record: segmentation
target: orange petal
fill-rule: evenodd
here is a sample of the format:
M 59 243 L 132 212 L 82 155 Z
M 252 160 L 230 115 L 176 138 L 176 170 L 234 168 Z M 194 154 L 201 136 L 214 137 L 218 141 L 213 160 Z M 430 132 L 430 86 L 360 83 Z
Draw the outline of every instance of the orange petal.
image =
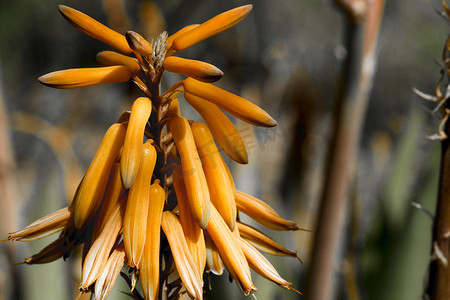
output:
M 210 102 L 186 92 L 183 94 L 188 103 L 200 114 L 207 124 L 218 144 L 225 154 L 235 161 L 242 164 L 248 164 L 248 159 L 247 152 L 243 141 L 237 129 L 225 114 L 214 104 Z
M 181 168 L 179 167 L 174 170 L 173 175 L 173 186 L 174 186 L 177 198 L 179 213 L 179 217 L 187 243 L 188 247 L 198 269 L 200 277 L 203 278 L 203 270 L 205 269 L 206 259 L 206 249 L 203 231 L 195 221 L 190 209 L 188 201 Z
M 203 294 L 202 289 L 203 282 L 195 265 L 191 254 L 188 248 L 181 224 L 177 216 L 173 213 L 169 211 L 164 211 L 162 218 L 162 227 L 169 243 L 172 255 L 173 256 L 178 273 L 190 297 L 196 299 L 202 299 Z
M 196 79 L 205 82 L 213 82 L 218 80 L 224 75 L 222 71 L 213 65 L 208 63 L 196 60 L 187 59 L 173 56 L 170 56 L 165 59 L 163 63 L 164 67 L 167 71 L 185 75 Z
M 178 152 L 180 156 L 184 180 L 187 194 L 187 198 L 193 215 L 198 225 L 204 229 L 208 223 L 210 211 L 210 197 L 207 182 L 195 144 L 191 129 L 186 119 L 180 116 L 177 116 L 172 119 L 170 123 L 170 131 L 172 134 Z
M 146 240 L 140 270 L 140 278 L 143 292 L 146 299 L 157 299 L 158 295 L 160 267 L 160 240 L 161 222 L 162 214 L 165 202 L 165 194 L 164 190 L 160 185 L 158 180 L 155 181 L 150 188 L 150 198 L 148 211 L 147 232 Z
M 195 44 L 212 36 L 222 32 L 234 26 L 244 19 L 248 15 L 252 9 L 253 5 L 245 5 L 227 11 L 212 18 L 191 30 L 190 30 L 185 33 L 174 39 L 173 44 L 173 48 L 177 51 L 181 51 Z
M 135 75 L 136 74 L 141 70 L 140 66 L 136 59 L 113 51 L 103 51 L 99 53 L 98 53 L 96 57 L 97 61 L 104 66 L 111 66 L 122 65 L 127 67 L 131 73 Z
M 71 214 L 68 208 L 68 206 L 53 213 L 41 218 L 34 222 L 30 224 L 21 230 L 9 234 L 8 240 L 21 241 L 29 241 L 34 240 L 48 236 L 61 230 L 65 228 L 69 221 Z
M 143 56 L 150 57 L 152 56 L 153 49 L 150 43 L 139 34 L 133 31 L 127 31 L 126 35 L 126 39 L 129 45 L 133 50 L 137 52 Z
M 141 156 L 145 128 L 152 110 L 152 103 L 150 99 L 146 97 L 140 97 L 135 100 L 132 107 L 130 118 L 128 122 L 127 130 L 122 152 L 120 163 L 120 170 L 123 187 L 128 190 L 132 185 L 138 172 Z
M 87 68 L 70 69 L 52 72 L 38 78 L 39 82 L 52 88 L 67 89 L 77 88 L 106 83 L 114 83 L 125 82 L 129 80 L 131 76 L 130 70 L 124 66 L 108 66 L 110 67 Z
M 58 7 L 61 13 L 66 20 L 73 26 L 80 31 L 115 48 L 120 51 L 127 54 L 130 54 L 134 51 L 129 47 L 124 35 L 121 34 L 109 28 L 90 17 L 83 13 L 72 8 L 63 5 L 59 5 Z
M 211 200 L 214 205 L 231 230 L 234 230 L 237 215 L 236 204 L 234 198 L 232 186 L 229 180 L 228 174 L 223 163 L 220 153 L 216 146 L 212 136 L 207 126 L 200 122 L 196 122 L 191 127 L 198 152 L 200 156 L 205 174 L 210 194 Z
M 276 230 L 298 230 L 300 229 L 295 222 L 288 220 L 284 219 L 271 207 L 263 201 L 252 196 L 237 190 L 234 190 L 234 194 L 236 203 L 238 210 L 244 213 L 262 225 L 268 228 Z
M 217 105 L 231 114 L 247 123 L 258 126 L 267 127 L 273 127 L 277 125 L 277 122 L 267 113 L 262 109 L 248 100 L 219 88 L 211 84 L 198 81 L 192 78 L 188 78 L 184 80 L 183 85 L 187 93 L 192 94 Z
M 208 225 L 207 230 L 218 250 L 221 258 L 231 276 L 240 284 L 245 295 L 247 295 L 251 292 L 256 290 L 251 280 L 251 278 L 249 266 L 242 250 L 233 237 L 232 233 L 227 225 L 213 205 L 211 205 L 211 216 Z
M 145 143 L 143 147 L 142 158 L 140 164 L 138 173 L 135 182 L 130 189 L 128 197 L 124 220 L 123 233 L 123 238 L 128 260 L 129 266 L 139 268 L 145 244 L 147 232 L 147 223 L 150 192 L 150 183 L 155 165 L 157 156 L 155 148 L 150 143 Z
M 73 208 L 74 224 L 77 229 L 81 228 L 95 213 L 99 207 L 105 191 L 111 169 L 114 162 L 118 155 L 123 143 L 126 129 L 124 125 L 115 123 L 111 126 L 105 135 L 78 189 L 71 206 Z

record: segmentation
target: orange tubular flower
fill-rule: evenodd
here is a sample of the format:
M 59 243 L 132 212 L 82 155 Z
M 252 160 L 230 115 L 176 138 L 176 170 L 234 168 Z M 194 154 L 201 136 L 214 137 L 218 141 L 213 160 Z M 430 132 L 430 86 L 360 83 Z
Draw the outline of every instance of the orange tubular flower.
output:
M 218 15 L 205 22 L 191 30 L 190 30 L 185 33 L 174 39 L 173 44 L 173 48 L 177 51 L 181 51 L 192 46 L 193 45 L 212 36 L 222 32 L 234 26 L 244 19 L 250 12 L 253 8 L 252 4 L 239 7 L 235 8 Z
M 150 182 L 156 162 L 156 150 L 151 144 L 146 142 L 143 147 L 142 156 L 135 182 L 131 188 L 129 194 L 124 218 L 123 235 L 124 243 L 129 265 L 133 267 L 139 268 L 145 244 L 147 233 L 147 225 L 150 190 Z
M 59 9 L 64 18 L 72 25 L 77 29 L 82 32 L 113 47 L 122 52 L 127 54 L 131 54 L 132 50 L 129 46 L 124 36 L 121 34 L 107 27 L 83 13 L 69 7 L 63 5 L 59 5 Z
M 236 205 L 231 184 L 220 154 L 215 144 L 212 136 L 207 126 L 201 122 L 197 122 L 192 125 L 192 130 L 197 148 L 202 162 L 212 202 L 231 230 L 234 230 L 237 214 Z
M 178 273 L 190 297 L 194 299 L 202 299 L 203 294 L 202 289 L 203 284 L 195 265 L 194 264 L 192 256 L 188 248 L 181 224 L 177 216 L 169 211 L 164 211 L 162 219 L 162 228 L 168 240 Z
M 203 229 L 207 227 L 210 211 L 210 196 L 206 179 L 196 147 L 190 126 L 185 118 L 176 116 L 170 121 L 170 130 L 173 136 L 174 141 L 180 156 L 182 169 L 189 205 L 193 215 L 198 225 Z
M 234 190 L 234 194 L 238 210 L 244 213 L 265 227 L 270 228 L 276 230 L 300 230 L 300 229 L 295 222 L 282 218 L 274 209 L 264 202 L 252 196 L 237 190 Z
M 207 124 L 218 144 L 228 157 L 239 163 L 244 164 L 248 164 L 248 158 L 245 145 L 237 129 L 225 114 L 214 104 L 186 92 L 185 91 L 184 96 L 187 102 L 200 114 Z
M 157 299 L 159 286 L 160 258 L 160 239 L 161 221 L 165 200 L 165 193 L 158 180 L 150 186 L 150 198 L 148 210 L 147 227 L 147 233 L 140 271 L 141 284 L 145 299 Z
M 173 173 L 173 185 L 176 193 L 179 212 L 179 218 L 181 223 L 188 247 L 198 269 L 200 277 L 202 278 L 206 262 L 206 249 L 203 231 L 195 221 L 191 212 L 188 202 L 181 168 L 177 167 Z
M 131 76 L 130 70 L 124 66 L 111 66 L 107 67 L 71 69 L 49 73 L 38 78 L 39 82 L 50 87 L 62 89 L 68 89 L 77 88 L 100 84 L 125 82 L 129 80 Z
M 282 287 L 288 289 L 291 284 L 292 283 L 288 282 L 281 277 L 276 270 L 268 260 L 251 245 L 243 239 L 237 235 L 232 235 L 242 249 L 245 256 L 251 268 L 259 274 L 264 277 L 276 283 Z
M 197 80 L 205 82 L 214 82 L 220 79 L 224 74 L 221 70 L 214 66 L 208 63 L 200 61 L 188 59 L 180 58 L 181 57 L 170 56 L 165 59 L 163 65 L 167 71 L 185 75 L 189 77 L 195 78 Z
M 273 127 L 277 125 L 277 122 L 261 108 L 247 100 L 241 97 L 226 91 L 208 83 L 201 82 L 192 78 L 186 78 L 183 83 L 186 92 L 202 98 L 206 101 L 210 101 L 243 121 L 253 125 L 265 127 Z
M 211 205 L 211 215 L 207 230 L 218 250 L 221 258 L 231 276 L 240 284 L 245 295 L 247 295 L 252 292 L 257 290 L 252 282 L 249 267 L 246 259 L 240 247 L 233 238 L 232 233 L 227 225 L 213 205 Z
M 74 224 L 77 229 L 81 228 L 95 213 L 99 207 L 104 193 L 112 166 L 119 153 L 121 147 L 122 147 L 125 135 L 125 126 L 115 123 L 117 124 L 112 125 L 105 135 L 101 144 L 78 189 L 74 199 L 71 204 L 71 208 L 73 212 Z
M 132 185 L 138 172 L 141 157 L 145 127 L 152 111 L 152 102 L 147 97 L 138 97 L 133 104 L 128 124 L 120 162 L 120 170 L 123 187 L 128 190 Z
M 62 230 L 66 227 L 71 216 L 69 209 L 65 207 L 32 223 L 21 230 L 9 234 L 8 240 L 21 241 L 30 241 L 38 239 L 45 237 Z

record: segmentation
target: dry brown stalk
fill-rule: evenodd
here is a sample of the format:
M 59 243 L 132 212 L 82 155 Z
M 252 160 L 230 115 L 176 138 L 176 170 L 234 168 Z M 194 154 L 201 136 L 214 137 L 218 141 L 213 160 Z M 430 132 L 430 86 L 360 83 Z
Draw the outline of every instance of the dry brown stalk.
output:
M 432 250 L 433 254 L 433 258 L 429 266 L 429 277 L 428 286 L 426 292 L 429 299 L 434 300 L 439 300 L 450 299 L 450 268 L 448 265 L 448 257 L 450 257 L 450 197 L 450 140 L 446 139 L 441 142 L 441 166 L 439 184 L 438 200 L 434 222 L 433 233 L 433 245 Z M 449 133 L 448 123 L 444 132 Z
M 317 224 L 315 231 L 315 238 L 310 265 L 308 280 L 305 293 L 306 299 L 320 300 L 332 298 L 332 280 L 334 271 L 336 250 L 342 228 L 344 213 L 347 202 L 349 185 L 352 174 L 352 165 L 358 153 L 357 149 L 359 142 L 370 90 L 375 69 L 375 46 L 384 5 L 384 0 L 365 1 L 355 0 L 353 1 L 336 1 L 346 14 L 348 19 L 347 26 L 347 39 L 346 43 L 348 51 L 342 84 L 337 94 L 333 126 L 332 140 L 330 144 L 324 185 Z M 361 12 L 366 12 L 362 17 Z

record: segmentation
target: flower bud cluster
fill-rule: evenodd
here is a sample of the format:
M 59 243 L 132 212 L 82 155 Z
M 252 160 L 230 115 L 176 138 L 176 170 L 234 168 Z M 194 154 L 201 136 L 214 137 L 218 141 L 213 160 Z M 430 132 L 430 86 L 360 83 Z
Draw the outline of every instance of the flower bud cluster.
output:
M 224 90 L 212 84 L 224 75 L 220 69 L 208 63 L 173 55 L 207 38 L 230 28 L 245 18 L 252 9 L 252 5 L 246 5 L 225 12 L 199 25 L 190 25 L 169 36 L 165 32 L 150 43 L 136 32 L 130 31 L 123 35 L 112 30 L 82 13 L 66 6 L 59 6 L 60 12 L 78 30 L 111 46 L 121 52 L 105 51 L 99 53 L 96 58 L 103 67 L 57 71 L 40 77 L 39 82 L 54 88 L 76 88 L 105 83 L 114 83 L 132 80 L 143 93 L 106 133 L 69 206 L 45 217 L 10 235 L 11 240 L 26 241 L 61 232 L 56 240 L 37 254 L 25 259 L 26 264 L 48 263 L 62 257 L 67 258 L 75 247 L 82 246 L 82 278 L 79 286 L 81 291 L 94 293 L 94 299 L 105 299 L 123 266 L 129 267 L 129 287 L 137 298 L 142 297 L 134 288 L 139 278 L 144 299 L 174 298 L 184 292 L 194 299 L 203 299 L 203 272 L 221 274 L 225 268 L 246 295 L 257 290 L 252 281 L 250 268 L 282 287 L 290 289 L 291 283 L 283 279 L 260 251 L 276 255 L 297 257 L 296 252 L 287 250 L 260 231 L 239 221 L 239 212 L 246 214 L 265 227 L 277 230 L 299 230 L 295 223 L 285 219 L 263 201 L 237 190 L 219 149 L 237 163 L 246 164 L 248 159 L 244 143 L 237 129 L 222 110 L 252 125 L 266 127 L 277 126 L 276 121 L 266 112 L 248 100 Z M 205 123 L 187 120 L 181 113 L 178 98 L 180 94 L 201 115 Z M 165 71 L 181 74 L 187 77 L 161 93 L 161 80 Z

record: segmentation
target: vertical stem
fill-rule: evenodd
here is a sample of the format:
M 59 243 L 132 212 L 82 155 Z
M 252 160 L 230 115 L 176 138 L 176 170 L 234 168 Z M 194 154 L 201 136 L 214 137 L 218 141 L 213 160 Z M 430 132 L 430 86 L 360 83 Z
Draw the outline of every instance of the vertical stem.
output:
M 375 45 L 384 4 L 384 0 L 367 1 L 365 10 L 362 5 L 364 1 L 343 1 L 340 5 L 348 15 L 346 44 L 348 51 L 343 77 L 344 81 L 337 94 L 335 112 L 333 123 L 333 133 L 328 155 L 324 185 L 315 234 L 312 259 L 310 263 L 308 280 L 305 293 L 306 299 L 313 300 L 331 299 L 334 268 L 337 267 L 335 257 L 338 244 L 338 239 L 341 233 L 349 185 L 352 173 L 352 165 L 358 153 L 357 148 L 360 139 L 361 131 L 368 100 L 368 96 L 375 68 Z M 362 16 L 363 11 L 367 11 L 366 15 Z
M 430 262 L 429 269 L 429 279 L 426 292 L 431 300 L 439 300 L 450 299 L 450 268 L 447 261 L 450 257 L 450 140 L 446 139 L 441 142 L 442 149 L 441 158 L 441 166 L 439 184 L 438 200 L 436 210 L 433 229 L 433 238 L 432 251 L 435 255 L 434 259 Z M 445 133 L 449 134 L 449 128 L 447 123 Z

